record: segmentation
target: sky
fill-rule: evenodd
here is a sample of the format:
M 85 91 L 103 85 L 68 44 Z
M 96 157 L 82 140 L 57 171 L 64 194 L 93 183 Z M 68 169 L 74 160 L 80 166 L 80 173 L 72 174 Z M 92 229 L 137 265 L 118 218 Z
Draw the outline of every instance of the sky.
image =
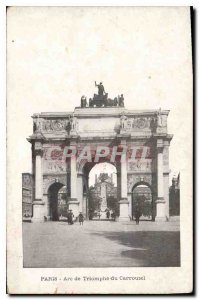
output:
M 54 112 L 73 111 L 75 106 L 79 106 L 81 96 L 86 95 L 89 99 L 96 91 L 94 81 L 102 81 L 110 97 L 114 97 L 119 94 L 124 93 L 125 109 L 163 109 L 170 110 L 168 121 L 168 132 L 174 135 L 170 148 L 170 162 L 171 176 L 185 170 L 186 166 L 184 159 L 185 155 L 190 155 L 183 146 L 188 141 L 192 124 L 192 82 L 190 28 L 189 9 L 185 7 L 126 7 L 83 7 L 9 7 L 7 15 L 7 117 L 8 146 L 13 148 L 13 156 L 9 158 L 9 163 L 14 165 L 17 160 L 17 173 L 31 172 L 31 147 L 26 138 L 32 134 L 32 121 L 31 114 L 43 112 Z

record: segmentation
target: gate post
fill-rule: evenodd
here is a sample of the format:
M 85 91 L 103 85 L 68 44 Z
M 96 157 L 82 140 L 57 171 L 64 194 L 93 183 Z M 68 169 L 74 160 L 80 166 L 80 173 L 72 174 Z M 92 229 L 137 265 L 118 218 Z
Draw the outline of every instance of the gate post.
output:
M 163 168 L 163 144 L 162 140 L 158 140 L 157 143 L 157 186 L 158 196 L 156 202 L 156 216 L 155 220 L 158 221 L 166 221 L 165 201 L 164 196 L 164 187 Z
M 76 154 L 72 153 L 71 156 L 70 172 L 71 178 L 70 182 L 71 186 L 71 200 L 68 202 L 69 206 L 69 210 L 72 210 L 74 217 L 77 217 L 79 213 L 79 203 L 77 197 L 77 173 L 76 158 Z M 72 145 L 70 146 L 75 146 L 76 148 L 76 142 L 74 142 L 70 144 Z
M 129 221 L 129 204 L 127 194 L 127 169 L 126 152 L 124 156 L 124 153 L 122 158 L 121 156 L 121 199 L 119 202 L 120 210 L 119 221 Z M 122 146 L 126 147 L 126 140 L 122 140 L 121 143 Z
M 34 151 L 35 157 L 35 198 L 33 202 L 33 216 L 31 220 L 33 222 L 44 222 L 44 213 L 43 208 L 44 202 L 42 201 L 43 191 L 43 183 L 42 164 L 42 157 L 43 153 L 42 146 L 41 142 L 36 142 L 35 145 L 35 153 Z

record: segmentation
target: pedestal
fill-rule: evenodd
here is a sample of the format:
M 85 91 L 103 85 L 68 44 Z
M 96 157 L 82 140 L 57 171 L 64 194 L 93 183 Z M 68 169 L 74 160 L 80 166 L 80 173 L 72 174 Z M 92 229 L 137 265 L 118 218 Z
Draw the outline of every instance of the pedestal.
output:
M 44 202 L 40 200 L 35 200 L 33 203 L 33 216 L 31 220 L 31 222 L 36 223 L 43 223 L 44 221 Z
M 72 210 L 72 214 L 73 212 L 75 219 L 79 214 L 79 201 L 78 203 L 77 199 L 71 199 L 68 203 L 69 206 L 69 210 Z
M 167 221 L 167 219 L 165 213 L 165 202 L 163 197 L 159 197 L 158 199 L 157 197 L 156 204 L 156 216 L 155 221 L 162 222 L 163 220 L 163 222 Z
M 164 192 L 163 173 L 163 145 L 162 140 L 158 140 L 157 143 L 157 176 L 158 174 L 157 181 L 157 188 L 158 196 L 156 202 L 156 216 L 155 221 L 166 221 L 166 210 L 164 196 Z
M 120 212 L 118 220 L 121 221 L 128 221 L 130 220 L 129 215 L 129 203 L 127 197 L 127 165 L 126 154 L 123 158 L 123 160 L 121 157 L 121 199 L 119 202 L 120 208 Z M 126 140 L 121 140 L 121 144 L 122 146 L 126 146 Z
M 120 208 L 120 215 L 118 219 L 118 221 L 128 221 L 130 220 L 129 215 L 129 206 L 128 208 L 129 204 L 127 198 L 123 199 L 122 198 L 119 202 Z
M 102 206 L 100 209 L 100 219 L 107 219 L 107 210 L 106 212 L 107 208 L 108 207 Z
M 77 198 L 79 202 L 79 211 L 82 212 L 83 212 L 83 174 L 80 174 L 80 172 L 77 176 Z

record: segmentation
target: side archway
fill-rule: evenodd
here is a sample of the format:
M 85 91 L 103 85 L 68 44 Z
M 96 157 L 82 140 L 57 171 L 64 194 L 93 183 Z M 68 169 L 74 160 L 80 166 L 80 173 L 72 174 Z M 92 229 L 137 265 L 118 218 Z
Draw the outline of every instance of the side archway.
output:
M 138 182 L 133 186 L 132 191 L 132 219 L 135 219 L 135 214 L 136 208 L 139 208 L 140 214 L 140 220 L 151 221 L 155 220 L 154 203 L 154 196 L 152 188 L 150 184 L 146 182 L 142 181 Z
M 48 192 L 48 198 L 49 214 L 50 220 L 54 221 L 58 221 L 59 219 L 58 199 L 58 194 L 61 188 L 65 187 L 64 186 L 62 183 L 58 182 L 55 182 L 49 187 Z

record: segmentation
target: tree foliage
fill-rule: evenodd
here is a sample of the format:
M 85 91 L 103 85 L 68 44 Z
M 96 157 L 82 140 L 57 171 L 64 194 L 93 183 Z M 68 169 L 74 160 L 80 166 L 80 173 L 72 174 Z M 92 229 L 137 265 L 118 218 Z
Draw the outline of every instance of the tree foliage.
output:
M 152 215 L 152 205 L 151 201 L 147 200 L 147 198 L 143 195 L 137 195 L 133 200 L 133 214 L 135 218 L 136 210 L 139 210 L 140 214 L 140 216 L 149 217 L 153 216 Z

